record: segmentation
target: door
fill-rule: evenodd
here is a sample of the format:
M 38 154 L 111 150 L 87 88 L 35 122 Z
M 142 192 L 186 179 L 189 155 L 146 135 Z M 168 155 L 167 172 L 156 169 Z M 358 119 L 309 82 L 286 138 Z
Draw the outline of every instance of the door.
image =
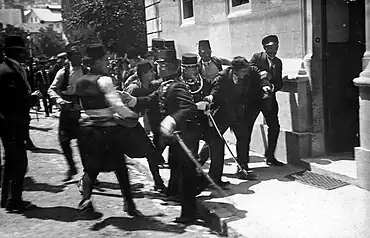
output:
M 351 1 L 339 0 L 326 0 L 325 18 L 326 20 L 326 41 L 324 53 L 325 71 L 324 89 L 325 105 L 324 104 L 325 112 L 326 144 L 328 153 L 353 152 L 354 148 L 359 145 L 358 90 L 353 83 L 353 79 L 357 77 L 361 71 L 363 54 L 365 50 L 365 21 L 364 0 Z

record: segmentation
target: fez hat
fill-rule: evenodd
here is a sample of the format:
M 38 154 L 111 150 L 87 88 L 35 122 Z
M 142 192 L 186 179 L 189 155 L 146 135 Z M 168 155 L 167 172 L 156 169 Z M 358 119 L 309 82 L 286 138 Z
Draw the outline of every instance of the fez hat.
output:
M 175 52 L 175 49 L 176 51 L 175 44 L 174 40 L 166 40 L 165 43 L 165 48 L 170 50 L 174 50 Z
M 198 43 L 198 49 L 199 51 L 204 50 L 211 50 L 211 48 L 209 40 L 200 40 Z
M 104 49 L 103 45 L 99 44 L 90 44 L 92 45 L 88 45 L 85 51 L 84 60 L 96 60 L 102 58 L 106 53 Z
M 26 44 L 24 40 L 21 36 L 17 35 L 8 35 L 10 36 L 6 36 L 5 41 L 5 48 L 10 49 L 26 49 Z
M 145 72 L 148 72 L 151 68 L 152 70 L 152 64 L 147 60 L 144 60 L 140 61 L 137 65 L 137 70 L 138 74 Z
M 163 39 L 159 38 L 156 38 L 152 39 L 152 49 L 153 51 L 161 49 L 165 49 L 165 45 L 166 41 Z
M 189 67 L 197 66 L 198 59 L 196 54 L 190 53 L 186 53 L 182 55 L 182 66 Z
M 164 49 L 163 50 L 159 50 L 157 53 L 157 57 L 159 61 L 164 60 L 162 61 L 168 62 L 172 62 L 177 61 L 176 51 L 172 50 Z
M 262 40 L 262 45 L 265 46 L 276 44 L 280 43 L 279 42 L 278 37 L 275 35 L 267 35 L 269 36 L 265 36 Z

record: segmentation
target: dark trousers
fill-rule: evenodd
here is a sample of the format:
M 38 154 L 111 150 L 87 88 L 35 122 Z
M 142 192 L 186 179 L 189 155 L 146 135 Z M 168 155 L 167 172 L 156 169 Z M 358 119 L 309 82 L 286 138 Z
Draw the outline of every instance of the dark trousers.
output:
M 280 129 L 279 121 L 278 116 L 278 104 L 276 100 L 275 95 L 271 97 L 254 103 L 250 103 L 245 109 L 246 123 L 246 148 L 249 153 L 250 146 L 250 142 L 254 124 L 260 112 L 262 112 L 268 127 L 268 145 L 265 151 L 265 157 L 270 158 L 274 157 L 277 142 Z
M 159 173 L 159 169 L 158 165 L 164 160 L 161 153 L 163 151 L 159 151 L 153 143 L 149 138 L 144 129 L 139 122 L 136 127 L 130 128 L 125 128 L 128 132 L 128 141 L 127 139 L 128 146 L 126 152 L 127 155 L 133 158 L 137 158 L 146 157 L 148 162 L 149 168 L 151 172 L 155 185 L 163 185 L 163 181 Z
M 4 206 L 8 200 L 11 201 L 17 202 L 22 200 L 22 194 L 24 178 L 27 171 L 28 162 L 25 144 L 24 131 L 24 120 L 11 120 L 13 121 L 1 122 L 0 129 L 0 134 L 4 148 L 5 155 L 4 158 L 4 165 L 2 179 L 2 184 L 1 205 Z
M 74 160 L 73 159 L 72 149 L 70 144 L 72 139 L 76 139 L 77 137 L 79 125 L 80 112 L 78 111 L 72 111 L 62 110 L 60 114 L 59 123 L 59 130 L 58 132 L 59 142 L 61 146 L 62 150 L 67 162 L 69 169 L 76 169 Z
M 128 169 L 126 164 L 125 155 L 129 147 L 130 131 L 122 126 L 108 127 L 81 126 L 79 130 L 78 141 L 79 150 L 84 167 L 84 176 L 82 182 L 83 193 L 80 205 L 91 199 L 91 195 L 94 183 L 99 173 L 104 172 L 114 171 L 117 177 L 119 183 L 126 207 L 131 208 L 135 208 L 130 183 Z
M 48 116 L 49 116 L 49 113 L 52 113 L 52 102 L 50 97 L 48 93 L 46 92 L 42 92 L 42 100 L 45 112 L 45 115 Z
M 221 178 L 223 173 L 224 162 L 225 146 L 223 139 L 219 136 L 214 126 L 208 128 L 205 132 L 203 137 L 206 143 L 203 147 L 200 153 L 201 160 L 201 164 L 204 164 L 209 156 L 211 158 L 211 162 L 209 172 L 210 177 L 217 183 L 221 182 Z M 237 159 L 240 164 L 247 167 L 247 163 L 249 163 L 248 149 L 244 146 L 247 142 L 247 137 L 245 133 L 245 124 L 242 118 L 231 120 L 231 123 L 223 125 L 217 125 L 219 130 L 222 135 L 225 133 L 228 128 L 231 128 L 234 133 L 236 137 L 236 141 Z

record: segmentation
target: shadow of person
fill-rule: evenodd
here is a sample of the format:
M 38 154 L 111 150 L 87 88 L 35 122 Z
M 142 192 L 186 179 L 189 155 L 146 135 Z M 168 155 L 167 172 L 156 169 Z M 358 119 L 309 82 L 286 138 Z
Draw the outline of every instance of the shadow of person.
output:
M 122 198 L 122 194 L 120 193 L 114 194 L 116 193 L 108 193 L 97 191 L 93 191 L 92 194 L 95 195 L 99 195 L 109 197 Z M 132 192 L 132 197 L 135 198 L 144 198 L 145 196 L 144 194 L 137 192 Z
M 53 185 L 46 183 L 39 183 L 35 181 L 32 177 L 27 177 L 24 179 L 24 183 L 23 190 L 28 191 L 43 191 L 53 193 L 58 193 L 63 192 L 65 187 L 67 187 L 63 184 L 64 185 Z
M 23 215 L 27 218 L 32 218 L 44 220 L 52 220 L 64 222 L 75 222 L 79 220 L 93 220 L 101 218 L 103 214 L 99 212 L 95 212 L 95 214 L 90 214 L 89 216 L 85 216 L 81 214 L 79 210 L 75 208 L 61 206 L 57 206 L 55 207 L 37 207 L 33 210 L 24 212 Z
M 59 150 L 50 148 L 37 148 L 37 149 L 32 151 L 32 153 L 43 154 L 62 154 Z
M 30 124 L 29 129 L 32 130 L 36 130 L 44 132 L 47 132 L 54 129 L 52 128 L 46 128 L 31 126 Z
M 105 219 L 101 222 L 97 223 L 90 228 L 89 230 L 98 231 L 108 226 L 112 225 L 122 230 L 129 231 L 136 231 L 140 230 L 157 231 L 162 232 L 169 233 L 168 236 L 171 236 L 170 233 L 175 234 L 181 234 L 185 232 L 184 226 L 178 225 L 166 224 L 162 222 L 151 217 L 147 217 L 143 216 L 144 217 L 127 218 L 129 217 L 110 217 Z

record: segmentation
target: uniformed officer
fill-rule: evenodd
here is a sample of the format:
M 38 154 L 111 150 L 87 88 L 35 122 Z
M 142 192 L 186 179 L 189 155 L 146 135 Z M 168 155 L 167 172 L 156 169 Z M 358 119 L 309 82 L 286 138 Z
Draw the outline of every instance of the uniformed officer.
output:
M 280 128 L 278 116 L 278 105 L 275 94 L 283 87 L 282 76 L 282 61 L 276 56 L 279 45 L 279 41 L 277 35 L 268 35 L 262 39 L 262 44 L 265 51 L 253 55 L 250 61 L 251 65 L 258 67 L 262 72 L 268 78 L 270 83 L 263 88 L 265 94 L 262 98 L 251 96 L 247 98 L 248 101 L 245 110 L 247 125 L 247 147 L 248 151 L 254 123 L 260 112 L 262 112 L 268 126 L 268 145 L 265 151 L 266 163 L 268 165 L 282 166 L 284 164 L 275 158 L 275 151 L 279 133 L 280 132 Z
M 38 99 L 41 95 L 39 90 L 31 94 L 31 88 L 27 81 L 27 76 L 25 71 L 22 67 L 20 63 L 24 61 L 26 57 L 26 45 L 24 39 L 20 36 L 10 35 L 5 38 L 5 52 L 7 57 L 0 66 L 0 135 L 5 151 L 5 162 L 2 183 L 1 199 L 0 206 L 10 211 L 22 212 L 34 208 L 33 204 L 22 199 L 22 194 L 24 178 L 27 171 L 28 160 L 25 145 L 25 122 L 29 117 L 29 110 L 32 105 L 35 105 Z
M 160 130 L 166 139 L 166 143 L 170 145 L 173 158 L 177 160 L 177 171 L 180 177 L 180 191 L 182 203 L 181 215 L 174 222 L 188 224 L 196 221 L 196 186 L 198 182 L 196 168 L 192 161 L 187 156 L 180 145 L 173 140 L 172 136 L 175 131 L 179 131 L 182 138 L 187 146 L 193 154 L 197 153 L 199 138 L 199 126 L 195 116 L 197 110 L 197 106 L 194 101 L 191 93 L 186 83 L 178 78 L 174 77 L 163 82 L 157 91 L 147 97 L 143 97 L 139 98 L 133 97 L 128 94 L 123 95 L 129 106 L 147 107 L 154 103 L 159 103 L 162 114 L 164 118 L 160 125 Z M 192 63 L 185 60 L 184 64 Z M 172 75 L 176 75 L 176 72 L 172 72 Z

